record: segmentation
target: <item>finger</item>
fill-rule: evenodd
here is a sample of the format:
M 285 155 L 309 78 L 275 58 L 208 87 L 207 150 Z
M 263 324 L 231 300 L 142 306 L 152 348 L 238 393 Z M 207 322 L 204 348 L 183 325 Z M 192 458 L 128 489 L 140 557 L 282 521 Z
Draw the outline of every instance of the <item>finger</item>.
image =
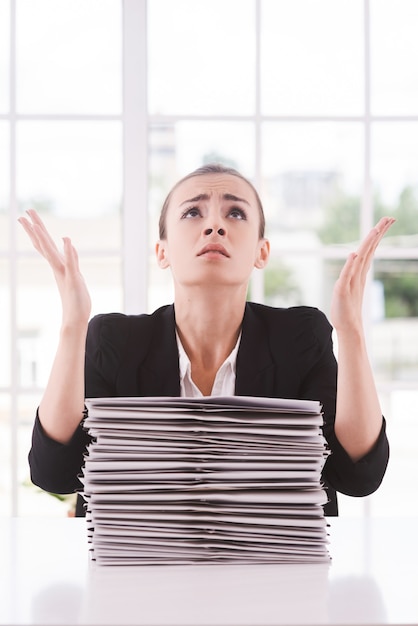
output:
M 395 223 L 396 219 L 392 217 L 388 216 L 384 216 L 386 217 L 381 218 L 377 224 L 376 224 L 375 228 L 381 232 L 382 232 L 382 236 L 386 233 L 389 228 Z
M 28 209 L 27 214 L 31 217 L 33 227 L 38 236 L 41 236 L 41 240 L 50 247 L 54 248 L 58 253 L 58 249 L 53 239 L 41 218 L 37 212 L 33 209 Z
M 380 232 L 375 228 L 373 228 L 364 239 L 357 251 L 357 270 L 362 280 L 364 281 L 368 272 L 369 272 L 375 251 L 380 241 Z
M 61 254 L 53 241 L 39 224 L 30 223 L 26 218 L 19 218 L 18 220 L 28 235 L 35 249 L 51 266 L 54 271 L 58 270 L 62 270 L 63 264 L 63 258 Z
M 360 245 L 356 253 L 350 254 L 340 273 L 339 280 L 347 285 L 349 285 L 353 278 L 358 277 L 363 285 L 364 284 L 371 265 L 374 254 L 382 238 L 395 221 L 393 217 L 383 217 L 367 235 Z
M 23 217 L 18 220 L 24 228 L 31 240 L 36 250 L 56 269 L 62 269 L 63 259 L 62 255 L 48 231 L 38 213 L 33 209 L 28 209 L 26 212 L 30 219 Z
M 38 244 L 38 248 L 40 252 L 48 262 L 52 265 L 54 269 L 61 269 L 63 264 L 63 256 L 62 254 L 51 237 L 39 224 L 33 224 L 32 228 L 37 239 Z
M 380 242 L 388 230 L 394 222 L 394 218 L 388 217 L 383 217 L 367 235 L 361 243 L 357 251 L 357 271 L 361 273 L 362 280 L 364 280 L 369 270 L 376 250 Z
M 375 226 L 370 232 L 368 237 L 366 237 L 366 242 L 369 236 L 372 242 L 375 249 L 379 243 L 382 239 L 386 233 L 396 220 L 391 217 L 383 217 Z
M 33 245 L 37 251 L 41 254 L 43 254 L 37 233 L 35 232 L 33 224 L 23 217 L 19 218 L 18 217 L 18 221 L 22 226 L 29 237 Z
M 374 250 L 375 250 L 389 229 L 393 224 L 396 220 L 393 218 L 385 217 L 380 220 L 372 230 L 373 238 L 372 246 Z
M 362 263 L 361 269 L 364 279 L 369 270 L 377 248 L 387 232 L 396 220 L 391 217 L 383 217 L 370 232 L 359 249 L 358 252 L 359 259 Z
M 79 265 L 78 256 L 77 252 L 75 248 L 72 244 L 71 239 L 67 237 L 63 237 L 64 249 L 64 253 L 66 264 L 70 272 L 74 274 L 79 274 Z
M 357 257 L 357 254 L 353 252 L 349 255 L 344 264 L 340 272 L 336 285 L 339 290 L 342 291 L 345 289 L 350 288 L 352 279 L 355 274 L 355 265 Z
M 29 217 L 30 217 L 32 222 L 37 224 L 41 227 L 42 227 L 45 232 L 47 232 L 47 229 L 45 225 L 38 212 L 34 209 L 27 209 L 26 212 Z

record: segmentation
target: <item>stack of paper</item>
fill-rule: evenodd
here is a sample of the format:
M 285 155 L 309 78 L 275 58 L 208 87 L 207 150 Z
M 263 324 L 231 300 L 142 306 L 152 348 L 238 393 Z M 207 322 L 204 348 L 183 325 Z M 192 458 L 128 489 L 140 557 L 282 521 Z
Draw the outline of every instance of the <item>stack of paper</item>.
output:
M 93 559 L 103 564 L 174 564 L 198 562 L 323 562 L 329 560 L 326 524 L 322 506 L 328 500 L 321 484 L 321 471 L 328 453 L 321 429 L 322 421 L 321 408 L 318 402 L 245 397 L 212 397 L 199 398 L 103 398 L 86 400 L 88 413 L 84 426 L 94 438 L 87 452 L 82 479 L 87 509 L 88 530 Z

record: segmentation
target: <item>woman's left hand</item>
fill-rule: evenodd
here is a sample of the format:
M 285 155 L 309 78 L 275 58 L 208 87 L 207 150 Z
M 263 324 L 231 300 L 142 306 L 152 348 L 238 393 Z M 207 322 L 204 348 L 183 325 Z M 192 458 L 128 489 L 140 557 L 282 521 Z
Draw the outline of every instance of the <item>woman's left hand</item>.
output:
M 337 332 L 353 331 L 362 332 L 362 305 L 367 276 L 376 249 L 385 234 L 395 221 L 393 217 L 383 217 L 364 239 L 355 253 L 350 254 L 342 269 L 333 291 L 330 316 L 331 322 Z
M 373 449 L 380 435 L 382 427 L 382 413 L 372 370 L 368 356 L 363 327 L 362 314 L 363 299 L 367 277 L 376 249 L 383 237 L 395 220 L 390 217 L 383 217 L 361 243 L 356 253 L 350 254 L 335 285 L 332 298 L 330 319 L 337 333 L 338 349 L 337 400 L 336 406 L 335 433 L 339 441 L 354 463 Z

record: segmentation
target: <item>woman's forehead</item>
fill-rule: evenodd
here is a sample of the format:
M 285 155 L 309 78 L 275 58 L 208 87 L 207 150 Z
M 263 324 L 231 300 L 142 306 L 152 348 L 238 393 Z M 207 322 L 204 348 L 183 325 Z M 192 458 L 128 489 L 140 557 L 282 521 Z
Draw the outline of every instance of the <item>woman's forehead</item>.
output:
M 249 184 L 244 180 L 236 176 L 228 174 L 207 174 L 199 176 L 194 176 L 187 179 L 180 183 L 175 189 L 172 195 L 171 204 L 177 206 L 183 202 L 202 196 L 234 196 L 243 200 L 252 205 L 256 205 L 256 198 L 253 190 Z

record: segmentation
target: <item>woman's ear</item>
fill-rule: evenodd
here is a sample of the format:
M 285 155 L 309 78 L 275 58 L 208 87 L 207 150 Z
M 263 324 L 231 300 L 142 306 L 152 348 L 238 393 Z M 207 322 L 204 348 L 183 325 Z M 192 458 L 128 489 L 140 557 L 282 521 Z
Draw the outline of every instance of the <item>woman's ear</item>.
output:
M 254 264 L 257 269 L 263 269 L 266 265 L 268 261 L 270 253 L 270 243 L 266 238 L 260 241 L 258 253 Z
M 158 264 L 161 269 L 165 269 L 169 267 L 169 262 L 167 253 L 166 248 L 166 243 L 164 240 L 160 240 L 156 243 L 155 248 L 155 250 Z

